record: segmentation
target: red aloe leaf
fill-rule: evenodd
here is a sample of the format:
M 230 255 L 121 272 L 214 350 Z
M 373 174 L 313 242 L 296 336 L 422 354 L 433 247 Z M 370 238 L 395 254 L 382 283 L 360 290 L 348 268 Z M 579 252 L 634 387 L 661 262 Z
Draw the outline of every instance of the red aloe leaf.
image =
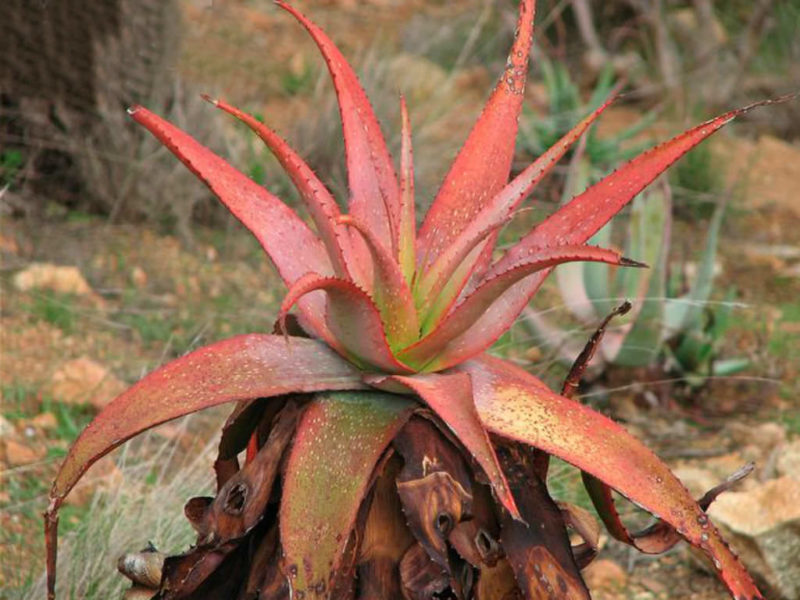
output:
M 386 332 L 396 333 L 392 328 L 398 326 L 395 320 L 389 321 L 386 330 L 378 309 L 368 294 L 352 282 L 331 277 L 324 277 L 314 273 L 308 273 L 296 282 L 290 289 L 282 303 L 280 313 L 282 321 L 293 305 L 306 295 L 317 290 L 324 290 L 327 294 L 327 324 L 333 336 L 332 345 L 342 354 L 364 366 L 371 366 L 384 372 L 395 373 L 409 373 L 409 369 L 395 358 L 388 344 Z
M 424 265 L 425 270 L 420 288 L 423 294 L 438 294 L 444 282 L 455 279 L 457 284 L 447 284 L 452 289 L 442 303 L 448 307 L 455 300 L 477 265 L 481 253 L 473 252 L 469 260 L 464 260 L 475 246 L 485 240 L 487 236 L 494 238 L 498 230 L 513 216 L 513 212 L 535 187 L 552 169 L 558 161 L 616 98 L 612 95 L 608 100 L 587 116 L 518 175 L 486 204 L 472 221 L 468 223 L 448 247 L 437 256 L 431 265 Z M 494 241 L 489 241 L 489 248 L 494 247 Z M 460 272 L 454 276 L 457 267 Z M 467 262 L 466 268 L 460 266 Z
M 313 171 L 289 144 L 273 130 L 250 115 L 223 101 L 203 96 L 211 103 L 240 120 L 253 130 L 266 144 L 284 168 L 302 197 L 327 250 L 338 276 L 352 276 L 348 267 L 360 268 L 358 274 L 365 272 L 366 258 L 357 256 L 358 247 L 349 244 L 349 238 L 337 223 L 340 211 L 335 199 Z M 356 279 L 364 285 L 367 280 Z
M 350 212 L 366 223 L 384 243 L 396 251 L 400 216 L 400 192 L 393 164 L 378 122 L 367 96 L 360 84 L 356 75 L 341 53 L 324 31 L 294 7 L 281 0 L 275 0 L 279 6 L 293 15 L 307 30 L 321 51 L 330 72 L 338 99 L 345 143 L 345 149 L 351 198 L 349 202 Z
M 415 190 L 413 156 L 411 133 L 411 126 L 405 98 L 401 95 L 401 154 L 400 185 L 401 189 L 400 206 L 400 223 L 398 235 L 398 261 L 409 285 L 411 285 L 416 267 L 416 227 L 415 204 Z
M 479 213 L 483 205 L 500 191 L 508 180 L 514 152 L 518 118 L 521 110 L 532 38 L 535 9 L 535 0 L 523 0 L 520 4 L 516 38 L 511 49 L 505 70 L 445 179 L 423 223 L 418 236 L 418 252 L 426 264 L 433 261 Z
M 492 345 L 513 323 L 535 293 L 550 270 L 546 270 L 533 275 L 519 282 L 510 288 L 476 320 L 471 327 L 448 344 L 448 359 L 441 364 L 450 365 L 462 362 L 482 352 Z M 795 96 L 787 96 L 777 100 L 758 103 L 723 115 L 668 142 L 659 146 L 647 153 L 649 162 L 660 156 L 662 152 L 672 153 L 675 148 L 671 144 L 677 140 L 690 144 L 683 153 L 739 114 L 757 106 L 784 101 Z M 534 230 L 538 236 L 549 230 L 561 228 L 562 217 L 567 221 L 578 207 L 591 213 L 597 208 L 599 213 L 603 213 L 608 203 L 597 197 L 595 190 L 595 186 L 577 198 L 583 198 L 580 205 L 575 205 L 575 200 L 561 209 L 547 221 L 547 228 L 540 230 L 544 223 Z M 523 246 L 524 239 L 508 253 L 490 269 L 487 278 L 505 269 L 529 249 Z M 582 228 L 580 238 L 570 235 L 566 235 L 574 243 L 585 243 L 612 215 L 607 215 L 600 223 L 598 219 L 589 219 L 593 224 L 590 229 Z M 591 192 L 598 207 L 582 204 Z M 608 177 L 619 178 L 619 173 L 629 168 L 638 158 Z M 667 168 L 672 161 L 665 161 L 661 166 L 661 171 Z M 542 246 L 541 240 L 537 239 L 534 247 Z M 659 173 L 651 173 L 652 179 Z
M 375 273 L 373 292 L 373 298 L 380 311 L 384 322 L 392 324 L 395 329 L 387 332 L 391 347 L 404 347 L 418 338 L 419 334 L 418 317 L 410 287 L 398 263 L 389 251 L 358 218 L 351 215 L 344 215 L 339 218 L 339 222 L 352 227 L 360 233 L 371 251 Z
M 643 266 L 642 264 L 625 258 L 615 251 L 589 246 L 573 245 L 541 250 L 534 255 L 517 263 L 503 272 L 486 279 L 449 314 L 434 331 L 414 345 L 402 351 L 398 356 L 407 364 L 412 364 L 428 370 L 439 370 L 454 364 L 446 351 L 449 342 L 465 331 L 511 286 L 532 274 L 566 262 L 575 261 L 595 261 L 628 266 Z
M 683 538 L 706 553 L 712 561 L 721 578 L 735 598 L 762 599 L 761 595 L 749 575 L 727 546 L 717 530 L 686 489 L 663 462 L 643 444 L 615 422 L 575 401 L 564 398 L 548 390 L 534 377 L 508 365 L 503 361 L 485 355 L 460 367 L 471 376 L 477 410 L 485 426 L 496 434 L 528 444 L 559 457 L 601 480 L 673 527 Z
M 311 269 L 324 274 L 331 274 L 333 270 L 323 244 L 310 228 L 284 203 L 184 132 L 145 108 L 136 106 L 128 110 L 132 118 L 147 129 L 174 154 L 217 195 L 231 212 L 253 233 L 274 263 L 282 279 L 289 285 Z M 308 297 L 300 305 L 301 312 L 316 335 L 324 336 L 323 303 L 319 298 Z
M 400 383 L 417 395 L 432 409 L 453 432 L 457 438 L 471 454 L 484 471 L 498 499 L 514 518 L 520 520 L 520 515 L 487 432 L 481 423 L 474 405 L 473 396 L 469 377 L 463 373 L 450 373 L 404 376 L 393 376 L 389 380 Z
M 390 442 L 412 414 L 416 404 L 402 397 L 378 392 L 332 393 L 320 396 L 308 406 L 298 427 L 285 472 L 280 517 L 280 534 L 284 554 L 285 574 L 289 579 L 293 597 L 327 598 L 335 573 L 343 555 L 360 506 L 368 489 L 376 465 Z
M 556 245 L 582 243 L 590 238 L 632 199 L 671 165 L 698 144 L 736 117 L 756 107 L 775 102 L 767 100 L 728 112 L 688 130 L 636 157 L 566 204 L 540 224 L 509 250 L 490 271 L 502 270 L 506 264 L 513 263 L 533 249 Z
M 199 349 L 152 372 L 110 403 L 83 431 L 68 452 L 51 489 L 49 506 L 45 517 L 48 545 L 48 582 L 54 582 L 55 564 L 57 513 L 64 499 L 75 484 L 94 462 L 138 433 L 169 420 L 226 402 L 298 392 L 338 389 L 363 389 L 358 370 L 319 341 L 293 337 L 290 347 L 281 336 L 251 334 L 238 336 Z

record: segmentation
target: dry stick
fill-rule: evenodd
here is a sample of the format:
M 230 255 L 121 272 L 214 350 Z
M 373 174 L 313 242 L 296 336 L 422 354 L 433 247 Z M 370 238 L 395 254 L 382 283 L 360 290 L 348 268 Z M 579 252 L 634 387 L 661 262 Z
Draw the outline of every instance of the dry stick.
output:
M 572 398 L 579 385 L 582 376 L 595 353 L 604 335 L 607 326 L 614 317 L 626 314 L 631 309 L 632 305 L 628 300 L 613 310 L 602 322 L 586 344 L 584 348 L 574 362 L 563 384 L 561 392 L 562 396 L 568 398 Z

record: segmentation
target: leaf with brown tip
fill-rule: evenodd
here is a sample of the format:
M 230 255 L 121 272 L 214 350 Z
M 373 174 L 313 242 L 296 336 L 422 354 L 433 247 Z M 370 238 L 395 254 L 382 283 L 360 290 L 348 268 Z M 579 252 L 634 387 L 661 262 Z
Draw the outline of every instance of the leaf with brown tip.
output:
M 507 369 L 506 362 L 484 355 L 479 359 L 470 361 L 459 367 L 471 375 L 477 409 L 485 426 L 496 434 L 531 445 L 559 457 L 594 476 L 669 524 L 686 540 L 706 553 L 714 564 L 719 575 L 735 598 L 762 599 L 761 595 L 749 575 L 724 542 L 717 529 L 710 524 L 707 517 L 685 488 L 664 463 L 643 444 L 612 420 L 578 403 L 546 390 L 536 378 L 523 372 Z
M 293 15 L 307 30 L 321 51 L 331 75 L 339 104 L 343 130 L 350 191 L 351 195 L 349 202 L 350 212 L 366 223 L 387 246 L 396 251 L 400 217 L 400 191 L 393 164 L 377 119 L 366 94 L 360 84 L 356 75 L 342 54 L 325 32 L 293 6 L 281 0 L 276 0 L 276 4 Z
M 311 269 L 323 274 L 333 274 L 333 269 L 323 244 L 311 229 L 283 202 L 177 127 L 141 106 L 136 106 L 129 109 L 131 117 L 146 128 L 214 192 L 232 213 L 253 233 L 275 265 L 282 278 L 289 286 Z M 322 299 L 309 297 L 300 304 L 301 312 L 318 336 L 324 336 L 323 307 Z
M 446 281 L 450 289 L 447 297 L 436 301 L 445 305 L 439 312 L 444 313 L 456 299 L 478 263 L 480 252 L 472 252 L 476 245 L 493 247 L 497 231 L 513 216 L 513 212 L 538 184 L 552 169 L 558 161 L 614 100 L 613 96 L 587 116 L 497 193 L 446 247 L 435 258 L 427 257 L 431 263 L 422 265 L 422 277 L 418 287 L 421 296 L 438 295 Z M 493 238 L 488 243 L 486 238 Z
M 404 397 L 378 392 L 320 394 L 306 409 L 299 425 L 286 468 L 280 512 L 280 529 L 286 575 L 289 579 L 293 597 L 327 598 L 336 572 L 377 463 L 391 441 L 410 416 L 415 405 Z
M 353 282 L 336 278 L 321 276 L 315 273 L 307 273 L 292 286 L 283 301 L 280 310 L 281 320 L 286 315 L 293 305 L 306 295 L 318 290 L 324 290 L 327 295 L 327 325 L 333 336 L 333 346 L 341 353 L 361 365 L 378 369 L 383 372 L 396 373 L 409 373 L 409 369 L 395 358 L 388 343 L 387 333 L 392 333 L 397 324 L 394 320 L 384 323 L 378 309 L 370 296 Z
M 525 254 L 532 247 L 541 248 L 547 240 L 567 239 L 574 243 L 585 243 L 614 213 L 608 214 L 611 206 L 617 206 L 619 211 L 629 198 L 621 203 L 616 193 L 604 201 L 594 186 L 577 198 L 583 198 L 577 205 L 574 200 L 544 222 L 549 224 L 543 230 L 541 225 L 514 247 L 499 261 L 493 265 L 487 274 L 487 278 L 504 270 Z M 463 362 L 487 349 L 510 327 L 533 296 L 550 270 L 546 270 L 522 280 L 510 288 L 479 317 L 467 330 L 448 343 L 449 365 Z M 648 173 L 649 182 L 676 160 L 675 153 L 683 153 L 739 114 L 758 106 L 783 101 L 794 97 L 788 96 L 776 100 L 759 103 L 725 114 L 685 133 L 650 151 L 645 161 L 650 169 L 658 158 L 663 159 L 663 163 L 659 165 L 660 171 Z M 636 158 L 606 179 L 606 191 L 610 191 L 607 184 L 616 180 L 629 193 L 637 188 L 620 182 L 621 174 L 624 170 L 629 174 L 631 165 L 636 164 L 643 168 L 643 163 Z M 587 223 L 568 231 L 569 225 L 579 214 L 585 217 L 589 216 Z M 633 178 L 641 184 L 643 180 L 641 174 L 632 173 Z M 596 207 L 587 203 L 589 197 L 598 203 Z M 595 207 L 598 215 L 591 216 Z
M 522 105 L 532 39 L 535 9 L 535 0 L 524 0 L 520 2 L 516 37 L 509 54 L 506 68 L 448 173 L 419 231 L 417 253 L 423 264 L 430 264 L 475 218 L 483 206 L 503 188 L 508 180 L 514 153 L 518 119 Z

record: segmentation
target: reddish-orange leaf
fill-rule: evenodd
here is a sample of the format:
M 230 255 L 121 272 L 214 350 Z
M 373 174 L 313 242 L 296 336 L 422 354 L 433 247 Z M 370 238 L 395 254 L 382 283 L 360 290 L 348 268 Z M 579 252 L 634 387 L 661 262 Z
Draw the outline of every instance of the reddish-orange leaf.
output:
M 394 357 L 387 340 L 387 333 L 392 333 L 397 322 L 393 320 L 384 325 L 379 311 L 369 295 L 352 282 L 331 277 L 323 277 L 315 273 L 308 273 L 295 283 L 289 291 L 281 306 L 281 319 L 283 319 L 294 304 L 307 294 L 320 290 L 326 291 L 327 297 L 327 324 L 334 338 L 337 350 L 365 368 L 371 368 L 388 373 L 409 373 L 409 369 Z
M 561 458 L 596 477 L 673 527 L 682 537 L 707 554 L 734 598 L 763 599 L 745 569 L 724 542 L 718 531 L 681 483 L 655 454 L 618 424 L 597 412 L 547 390 L 533 376 L 519 372 L 514 376 L 503 361 L 485 355 L 459 367 L 471 376 L 477 410 L 485 426 L 496 434 L 528 444 Z
M 518 118 L 521 110 L 532 38 L 535 9 L 535 0 L 523 0 L 520 4 L 516 38 L 509 54 L 506 68 L 446 177 L 423 223 L 418 236 L 418 259 L 429 265 L 475 218 L 484 204 L 497 194 L 508 181 L 514 152 Z
M 181 130 L 143 107 L 132 107 L 129 112 L 134 120 L 145 127 L 210 188 L 236 217 L 253 233 L 272 260 L 284 281 L 289 285 L 311 269 L 328 276 L 334 272 L 324 246 L 314 233 L 295 213 L 276 197 Z M 307 323 L 317 335 L 323 336 L 324 331 L 323 316 L 324 304 L 320 298 L 309 297 L 299 304 Z
M 621 256 L 617 251 L 588 246 L 574 245 L 541 250 L 529 258 L 522 260 L 505 271 L 485 280 L 446 317 L 434 331 L 420 341 L 399 354 L 400 359 L 407 364 L 433 371 L 443 369 L 458 362 L 450 358 L 450 349 L 448 343 L 465 331 L 509 288 L 526 277 L 559 264 L 572 261 L 595 261 L 628 266 L 644 266 Z
M 351 67 L 325 32 L 293 6 L 281 0 L 275 0 L 278 5 L 292 14 L 307 30 L 319 48 L 329 69 L 338 98 L 343 129 L 348 175 L 351 197 L 349 201 L 350 212 L 366 223 L 385 244 L 396 252 L 400 217 L 400 191 L 393 164 L 378 122 L 368 98 Z
M 676 152 L 683 154 L 738 115 L 757 106 L 785 100 L 786 98 L 758 103 L 723 115 L 685 133 L 649 151 L 642 160 L 638 157 L 605 179 L 605 190 L 613 196 L 605 200 L 593 187 L 558 211 L 513 248 L 488 271 L 487 278 L 503 271 L 523 257 L 528 250 L 547 247 L 556 243 L 557 239 L 569 240 L 565 243 L 585 243 L 613 214 L 610 209 L 613 205 L 618 211 L 638 192 L 636 187 L 624 183 L 621 173 L 631 177 L 641 185 L 644 180 L 651 181 L 677 159 Z M 473 323 L 469 329 L 448 344 L 448 364 L 455 364 L 483 352 L 509 328 L 529 301 L 550 271 L 546 270 L 530 276 L 512 286 Z M 581 231 L 580 235 L 573 234 L 567 228 L 570 223 L 574 224 L 578 217 L 587 219 L 591 224 L 575 225 L 574 231 Z M 625 193 L 618 196 L 607 183 L 617 181 Z M 644 168 L 650 169 L 646 175 L 637 174 L 637 169 Z M 598 216 L 592 217 L 596 209 Z
M 374 269 L 374 284 L 372 290 L 373 300 L 379 309 L 384 322 L 393 324 L 392 332 L 387 331 L 391 348 L 403 348 L 418 338 L 419 328 L 417 313 L 410 287 L 395 257 L 373 234 L 362 221 L 351 215 L 344 215 L 339 218 L 339 222 L 352 227 L 362 236 L 371 252 Z
M 300 194 L 327 250 L 338 276 L 357 276 L 361 273 L 365 274 L 369 261 L 355 254 L 360 248 L 349 244 L 349 237 L 337 222 L 340 211 L 335 199 L 313 171 L 289 144 L 274 131 L 250 115 L 223 101 L 204 97 L 214 105 L 237 118 L 253 130 L 266 144 L 281 164 Z M 356 277 L 356 281 L 366 286 L 368 279 Z
M 400 174 L 401 194 L 400 225 L 398 235 L 398 261 L 409 285 L 411 285 L 415 271 L 416 263 L 416 227 L 415 204 L 415 189 L 412 142 L 411 135 L 411 126 L 405 99 L 401 95 L 401 170 Z
M 285 573 L 292 589 L 292 597 L 328 599 L 334 575 L 342 558 L 360 506 L 368 489 L 376 465 L 389 444 L 413 412 L 416 404 L 403 397 L 374 391 L 354 393 L 340 392 L 321 395 L 308 406 L 298 427 L 285 472 L 280 517 L 280 534 L 284 557 Z
M 135 435 L 166 421 L 226 402 L 298 392 L 338 389 L 360 389 L 364 387 L 358 370 L 319 341 L 302 338 L 292 338 L 290 346 L 282 336 L 250 334 L 239 336 L 201 348 L 152 372 L 110 403 L 83 431 L 70 449 L 59 471 L 50 493 L 50 502 L 45 518 L 48 535 L 48 579 L 54 581 L 57 512 L 64 499 L 75 484 L 94 462 Z

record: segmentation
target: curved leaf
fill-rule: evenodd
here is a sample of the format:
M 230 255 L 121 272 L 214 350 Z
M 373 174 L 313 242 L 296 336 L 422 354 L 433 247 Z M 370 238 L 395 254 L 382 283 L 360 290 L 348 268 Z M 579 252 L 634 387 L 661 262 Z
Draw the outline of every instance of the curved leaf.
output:
M 338 99 L 345 143 L 345 149 L 351 197 L 349 201 L 350 212 L 366 223 L 387 246 L 396 251 L 400 217 L 400 191 L 393 164 L 378 122 L 367 96 L 347 61 L 325 32 L 293 6 L 281 0 L 276 0 L 276 4 L 294 16 L 307 30 L 321 51 L 330 72 Z
M 690 150 L 736 117 L 754 108 L 775 102 L 767 100 L 725 113 L 686 131 L 644 152 L 604 178 L 551 215 L 524 237 L 514 246 L 492 267 L 491 272 L 495 272 L 514 262 L 534 249 L 556 245 L 582 243 L 593 235 L 631 200 L 670 166 Z
M 282 279 L 289 285 L 311 269 L 323 274 L 332 274 L 333 270 L 324 246 L 314 233 L 295 213 L 276 197 L 181 130 L 143 107 L 135 106 L 128 110 L 132 118 L 147 129 L 174 154 L 217 195 L 226 206 L 256 237 L 275 265 Z M 302 313 L 318 336 L 324 336 L 323 307 L 322 299 L 309 297 L 299 304 Z
M 344 215 L 339 218 L 339 222 L 352 227 L 360 233 L 371 251 L 375 273 L 372 297 L 380 312 L 385 324 L 391 323 L 392 331 L 387 331 L 390 346 L 402 348 L 416 340 L 419 335 L 419 327 L 417 313 L 411 291 L 399 264 L 387 249 L 358 218 L 348 215 Z
M 487 432 L 481 423 L 474 406 L 473 396 L 469 377 L 464 373 L 449 373 L 405 376 L 392 376 L 391 380 L 402 384 L 424 400 L 433 411 L 451 430 L 484 471 L 494 492 L 503 505 L 516 520 L 521 518 Z
M 251 334 L 238 336 L 199 349 L 152 372 L 110 403 L 83 431 L 71 447 L 52 486 L 49 505 L 45 517 L 48 546 L 48 582 L 54 582 L 55 566 L 57 515 L 60 506 L 74 485 L 94 462 L 135 435 L 166 421 L 226 402 L 291 393 L 338 389 L 363 389 L 359 371 L 319 341 L 302 338 L 293 338 L 290 345 L 280 336 Z
M 402 351 L 399 355 L 400 359 L 407 364 L 412 364 L 428 370 L 439 370 L 455 364 L 445 351 L 449 342 L 468 329 L 488 307 L 510 287 L 519 281 L 535 273 L 569 261 L 598 261 L 627 266 L 644 266 L 621 256 L 617 251 L 585 246 L 574 245 L 541 250 L 531 257 L 522 260 L 505 271 L 485 280 L 450 313 L 433 332 L 414 345 Z
M 523 0 L 520 4 L 516 38 L 509 54 L 506 68 L 471 132 L 449 171 L 418 233 L 418 258 L 429 264 L 474 220 L 485 203 L 498 193 L 507 182 L 514 153 L 518 119 L 522 105 L 534 24 L 535 0 Z
M 358 248 L 349 244 L 349 237 L 336 222 L 341 212 L 335 199 L 313 171 L 289 144 L 274 131 L 250 115 L 223 101 L 205 96 L 203 97 L 222 110 L 232 115 L 245 124 L 263 140 L 289 176 L 300 194 L 322 240 L 338 276 L 354 276 L 349 267 L 356 267 L 356 274 L 365 272 L 364 258 L 354 254 Z M 365 285 L 367 280 L 356 279 Z
M 580 122 L 511 181 L 482 208 L 476 217 L 469 222 L 452 242 L 437 255 L 430 265 L 423 265 L 424 271 L 419 287 L 421 296 L 438 295 L 445 283 L 452 278 L 457 279 L 456 285 L 450 284 L 450 292 L 443 302 L 446 306 L 442 313 L 454 302 L 472 273 L 478 261 L 479 253 L 473 253 L 468 261 L 464 261 L 475 247 L 487 238 L 496 236 L 498 229 L 505 225 L 512 216 L 513 212 L 543 178 L 550 172 L 557 162 L 615 99 L 611 97 L 599 107 Z M 468 262 L 467 268 L 461 268 L 462 262 Z M 461 273 L 454 277 L 457 268 Z M 494 243 L 490 241 L 489 246 L 493 247 Z
M 549 218 L 518 244 L 489 270 L 487 277 L 501 272 L 525 254 L 529 250 L 528 246 L 539 247 L 556 243 L 559 238 L 569 243 L 583 243 L 635 194 L 638 186 L 644 181 L 650 182 L 680 156 L 738 115 L 758 106 L 782 101 L 793 97 L 788 96 L 774 101 L 766 101 L 727 113 L 700 126 L 690 130 L 636 158 L 604 180 L 604 188 L 592 187 Z M 484 351 L 496 341 L 512 324 L 537 290 L 550 270 L 546 270 L 531 276 L 517 283 L 510 288 L 480 316 L 469 329 L 448 344 L 447 352 L 449 357 L 447 364 L 458 364 Z M 625 194 L 612 193 L 615 181 L 625 190 Z M 638 184 L 632 185 L 622 183 L 627 176 Z M 587 219 L 579 226 L 573 226 L 579 219 Z M 647 168 L 646 176 L 638 172 Z M 611 196 L 603 196 L 603 190 Z
M 367 492 L 377 463 L 391 441 L 410 416 L 416 405 L 404 397 L 378 392 L 330 393 L 318 396 L 307 408 L 298 427 L 285 472 L 280 513 L 280 531 L 286 575 L 289 579 L 293 597 L 327 598 L 337 569 L 346 546 L 360 506 Z
M 619 425 L 601 414 L 547 390 L 535 377 L 516 370 L 516 375 L 500 360 L 484 356 L 459 367 L 471 375 L 477 409 L 482 420 L 488 429 L 499 435 L 528 444 L 557 456 L 598 478 L 670 525 L 684 538 L 709 556 L 723 581 L 735 598 L 763 599 L 745 569 L 724 542 L 718 531 L 681 483 L 649 449 Z
M 393 373 L 406 373 L 410 370 L 395 358 L 388 344 L 386 332 L 393 333 L 392 327 L 398 325 L 394 320 L 384 325 L 378 310 L 369 295 L 352 282 L 331 277 L 324 277 L 314 273 L 307 273 L 294 284 L 283 301 L 280 314 L 282 320 L 294 304 L 305 295 L 318 290 L 324 290 L 328 297 L 327 324 L 334 337 L 337 350 L 362 365 L 375 367 L 384 372 Z

